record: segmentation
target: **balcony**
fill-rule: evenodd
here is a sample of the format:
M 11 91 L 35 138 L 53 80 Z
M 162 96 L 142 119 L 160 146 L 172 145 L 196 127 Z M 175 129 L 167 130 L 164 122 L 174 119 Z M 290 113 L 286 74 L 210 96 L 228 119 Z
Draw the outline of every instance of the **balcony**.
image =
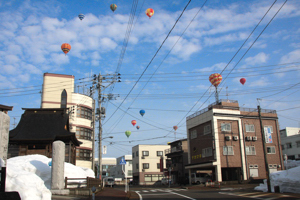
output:
M 174 147 L 169 148 L 171 149 L 166 149 L 165 151 L 165 155 L 175 153 L 181 153 L 182 151 L 182 146 L 178 146 Z

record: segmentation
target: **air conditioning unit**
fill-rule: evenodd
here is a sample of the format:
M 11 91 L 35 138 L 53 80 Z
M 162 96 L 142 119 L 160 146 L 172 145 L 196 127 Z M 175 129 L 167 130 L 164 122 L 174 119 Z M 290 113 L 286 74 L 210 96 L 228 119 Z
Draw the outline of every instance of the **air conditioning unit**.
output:
M 253 140 L 252 139 L 252 137 L 250 136 L 246 136 L 246 140 L 249 141 Z
M 238 140 L 238 136 L 233 136 L 233 140 L 237 141 Z
M 230 141 L 231 140 L 231 136 L 225 136 L 225 140 Z
M 257 136 L 253 136 L 252 139 L 253 141 L 257 141 Z
M 142 155 L 141 159 L 145 159 L 144 155 L 143 157 Z

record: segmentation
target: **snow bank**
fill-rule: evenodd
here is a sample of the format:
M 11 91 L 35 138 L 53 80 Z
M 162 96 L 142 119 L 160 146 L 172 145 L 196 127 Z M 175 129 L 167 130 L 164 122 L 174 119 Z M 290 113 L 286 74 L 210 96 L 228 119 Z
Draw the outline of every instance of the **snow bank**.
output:
M 22 200 L 51 200 L 51 194 L 50 190 L 51 184 L 51 167 L 47 164 L 52 160 L 46 156 L 40 155 L 28 155 L 26 156 L 20 156 L 8 159 L 7 162 L 6 190 L 7 191 L 18 191 L 20 195 Z M 90 169 L 78 167 L 73 165 L 69 163 L 65 163 L 65 177 L 72 178 L 78 178 L 95 177 L 94 172 Z

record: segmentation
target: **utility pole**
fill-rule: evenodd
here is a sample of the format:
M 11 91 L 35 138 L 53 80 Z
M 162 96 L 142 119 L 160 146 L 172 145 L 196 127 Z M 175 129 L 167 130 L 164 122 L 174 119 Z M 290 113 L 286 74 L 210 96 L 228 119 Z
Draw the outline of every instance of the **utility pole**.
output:
M 102 78 L 101 73 L 99 73 L 98 80 L 98 86 L 97 84 L 98 90 L 98 97 L 99 121 L 99 129 L 98 142 L 99 146 L 98 144 L 99 151 L 97 152 L 99 153 L 98 158 L 99 174 L 99 179 L 103 180 L 102 179 L 102 149 L 101 151 L 102 145 L 102 123 L 101 119 L 102 115 L 101 108 L 101 96 L 102 82 Z
M 260 123 L 261 131 L 263 146 L 264 157 L 265 163 L 266 174 L 267 178 L 267 182 L 268 192 L 271 192 L 271 187 L 269 174 L 270 174 L 269 170 L 267 157 L 266 146 L 265 136 L 264 129 L 262 124 L 261 113 L 261 109 L 259 105 L 258 106 L 258 112 Z

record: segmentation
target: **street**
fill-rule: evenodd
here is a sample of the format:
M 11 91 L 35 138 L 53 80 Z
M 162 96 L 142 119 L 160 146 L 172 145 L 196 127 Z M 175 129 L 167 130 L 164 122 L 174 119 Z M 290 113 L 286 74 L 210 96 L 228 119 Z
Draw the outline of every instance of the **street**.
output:
M 292 194 L 270 193 L 261 192 L 257 191 L 252 191 L 241 189 L 205 189 L 207 188 L 199 189 L 194 189 L 172 188 L 131 188 L 132 195 L 130 199 L 150 200 L 167 199 L 171 199 L 182 200 L 180 199 L 202 200 L 209 199 L 207 200 L 216 199 L 266 199 L 270 200 L 274 199 L 278 200 L 291 199 L 300 199 Z

